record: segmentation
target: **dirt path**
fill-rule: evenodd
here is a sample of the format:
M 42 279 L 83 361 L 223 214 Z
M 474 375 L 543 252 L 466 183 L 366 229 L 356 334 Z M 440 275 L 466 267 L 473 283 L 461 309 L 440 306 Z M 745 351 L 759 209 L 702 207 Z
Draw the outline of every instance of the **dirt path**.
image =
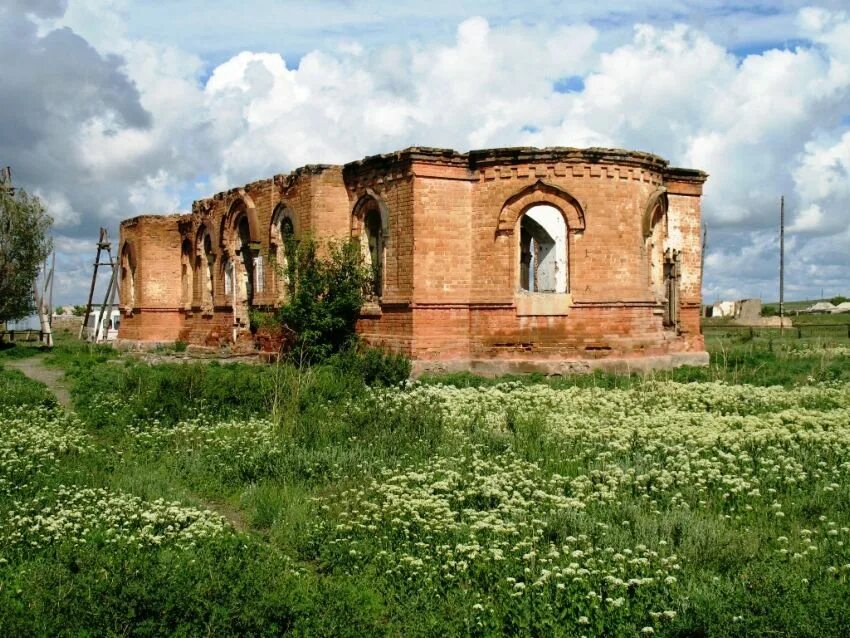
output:
M 48 367 L 44 363 L 43 356 L 35 356 L 22 359 L 6 361 L 4 365 L 9 368 L 18 370 L 31 379 L 45 384 L 54 394 L 60 405 L 67 410 L 72 412 L 73 406 L 68 386 L 64 378 L 64 371 Z
M 53 392 L 61 406 L 70 412 L 74 409 L 68 386 L 62 370 L 46 366 L 42 356 L 34 356 L 22 359 L 5 361 L 4 366 L 18 370 L 33 380 L 43 383 Z M 200 495 L 192 493 L 191 498 L 197 501 L 199 505 L 219 514 L 229 521 L 236 530 L 242 532 L 248 532 L 250 527 L 239 510 L 225 502 L 213 501 L 204 498 Z

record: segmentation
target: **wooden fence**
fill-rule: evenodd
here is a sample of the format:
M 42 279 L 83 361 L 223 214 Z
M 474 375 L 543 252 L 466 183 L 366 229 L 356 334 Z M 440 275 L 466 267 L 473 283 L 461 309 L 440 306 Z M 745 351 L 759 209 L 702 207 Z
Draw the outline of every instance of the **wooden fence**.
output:
M 783 328 L 762 326 L 746 326 L 726 324 L 702 324 L 702 331 L 705 336 L 722 337 L 740 337 L 744 336 L 755 337 L 784 338 L 817 338 L 850 339 L 850 323 L 846 324 L 806 324 Z
M 34 341 L 41 341 L 43 337 L 42 331 L 37 329 L 13 329 L 11 330 L 0 330 L 0 341 L 7 340 L 10 342 L 17 342 L 21 341 L 25 342 Z

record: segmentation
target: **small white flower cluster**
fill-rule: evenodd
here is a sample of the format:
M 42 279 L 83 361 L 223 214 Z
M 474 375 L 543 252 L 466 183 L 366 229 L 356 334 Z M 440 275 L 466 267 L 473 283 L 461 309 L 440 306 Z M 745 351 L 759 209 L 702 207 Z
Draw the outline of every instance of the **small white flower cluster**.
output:
M 0 528 L 0 546 L 33 549 L 62 543 L 133 546 L 140 547 L 165 545 L 190 546 L 201 540 L 233 532 L 225 518 L 212 512 L 158 499 L 148 502 L 129 494 L 107 490 L 62 485 L 53 492 L 45 492 L 27 501 L 14 501 Z
M 508 450 L 495 458 L 479 447 L 470 445 L 462 455 L 436 458 L 419 466 L 389 470 L 362 488 L 354 488 L 316 499 L 331 518 L 316 522 L 312 534 L 324 539 L 328 561 L 351 572 L 374 568 L 399 585 L 407 582 L 412 590 L 441 589 L 452 583 L 487 597 L 479 599 L 477 611 L 485 615 L 500 595 L 516 600 L 530 595 L 553 611 L 578 600 L 589 615 L 628 615 L 640 589 L 640 607 L 668 609 L 681 567 L 678 557 L 664 545 L 654 549 L 641 544 L 629 548 L 608 543 L 608 526 L 599 524 L 593 535 L 583 533 L 558 539 L 560 526 L 581 516 L 587 505 L 580 499 L 566 495 L 571 481 L 557 474 L 548 476 L 536 464 L 522 460 Z
M 825 344 L 813 343 L 803 343 L 799 344 L 795 344 L 782 352 L 787 358 L 804 359 L 815 357 L 821 357 L 827 359 L 850 357 L 850 346 L 839 344 L 829 343 Z
M 274 470 L 291 443 L 270 420 L 261 418 L 235 419 L 217 422 L 202 416 L 168 427 L 152 423 L 131 428 L 137 449 L 170 454 L 182 458 L 203 457 L 202 465 L 205 471 L 223 480 L 266 473 Z
M 436 456 L 427 463 L 390 469 L 367 484 L 319 499 L 328 520 L 316 526 L 315 536 L 325 538 L 330 561 L 350 571 L 377 569 L 395 582 L 441 590 L 451 582 L 477 593 L 481 614 L 497 605 L 482 592 L 500 588 L 509 599 L 521 600 L 532 592 L 557 606 L 559 600 L 580 600 L 587 619 L 630 608 L 633 588 L 641 588 L 646 622 L 670 622 L 676 618 L 672 593 L 678 586 L 680 564 L 673 553 L 676 538 L 660 539 L 656 547 L 623 546 L 622 541 L 633 522 L 612 517 L 625 501 L 635 505 L 643 518 L 699 509 L 731 525 L 758 525 L 768 529 L 794 529 L 798 498 L 817 492 L 836 504 L 850 477 L 850 384 L 815 384 L 795 388 L 736 386 L 720 383 L 645 382 L 626 389 L 558 388 L 509 382 L 476 389 L 414 383 L 402 389 L 375 390 L 365 402 L 348 406 L 351 411 L 401 413 L 410 405 L 425 405 L 441 415 L 459 451 L 453 456 Z M 809 571 L 846 579 L 850 561 L 843 525 L 829 520 L 817 543 L 803 536 L 795 546 L 776 550 Z M 537 438 L 557 472 L 518 456 L 527 437 Z M 498 453 L 467 442 L 483 433 L 506 451 Z M 596 533 L 560 539 L 560 529 L 595 527 Z
M 60 410 L 33 406 L 20 406 L 0 410 L 0 494 L 9 494 L 28 487 L 30 481 L 35 477 L 50 473 L 58 459 L 64 455 L 81 453 L 90 448 L 89 438 L 76 418 Z

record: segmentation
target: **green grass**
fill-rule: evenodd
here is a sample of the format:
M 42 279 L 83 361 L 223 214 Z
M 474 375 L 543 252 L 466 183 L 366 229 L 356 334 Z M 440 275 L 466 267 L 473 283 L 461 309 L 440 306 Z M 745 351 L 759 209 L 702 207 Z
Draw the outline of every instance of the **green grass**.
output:
M 20 372 L 16 370 L 4 369 L 0 362 L 0 387 L 2 391 L 0 395 L 0 409 L 21 406 L 34 406 L 55 407 L 57 403 L 54 396 L 42 385 L 31 381 Z
M 109 350 L 61 343 L 49 357 L 68 373 L 78 417 L 63 416 L 42 386 L 0 366 L 0 477 L 13 481 L 15 491 L 0 491 L 0 635 L 504 635 L 636 635 L 645 627 L 668 636 L 845 636 L 850 587 L 850 472 L 850 359 L 835 347 L 849 341 L 812 341 L 803 355 L 789 354 L 798 341 L 755 338 L 710 341 L 711 366 L 629 376 L 606 374 L 488 379 L 463 374 L 430 378 L 408 389 L 380 387 L 384 364 L 364 361 L 301 370 L 288 366 L 150 365 L 118 359 Z M 135 518 L 107 524 L 90 517 L 113 506 L 80 509 L 90 531 L 67 529 L 53 540 L 1 543 L 20 508 L 41 512 L 63 493 L 99 489 L 98 495 L 136 495 L 141 518 L 155 520 L 165 540 L 147 540 Z M 194 544 L 167 540 L 166 525 L 179 528 L 195 511 L 220 513 L 225 530 L 196 535 Z M 180 515 L 157 514 L 157 498 L 176 503 Z

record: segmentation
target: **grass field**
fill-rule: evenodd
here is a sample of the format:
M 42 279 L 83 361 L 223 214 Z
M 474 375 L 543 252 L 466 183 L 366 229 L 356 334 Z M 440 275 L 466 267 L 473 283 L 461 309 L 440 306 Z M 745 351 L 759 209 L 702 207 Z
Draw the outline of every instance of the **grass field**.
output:
M 285 366 L 145 365 L 116 359 L 109 351 L 63 344 L 47 362 L 67 370 L 76 413 L 62 412 L 43 387 L 4 367 L 0 374 L 0 635 L 247 635 L 450 636 L 454 635 L 627 636 L 845 636 L 850 622 L 850 340 L 745 339 L 711 341 L 712 366 L 642 376 L 591 375 L 550 379 L 529 377 L 490 380 L 459 374 L 392 387 L 366 386 L 356 373 L 330 367 L 300 370 Z M 0 366 L 29 352 L 0 350 Z

